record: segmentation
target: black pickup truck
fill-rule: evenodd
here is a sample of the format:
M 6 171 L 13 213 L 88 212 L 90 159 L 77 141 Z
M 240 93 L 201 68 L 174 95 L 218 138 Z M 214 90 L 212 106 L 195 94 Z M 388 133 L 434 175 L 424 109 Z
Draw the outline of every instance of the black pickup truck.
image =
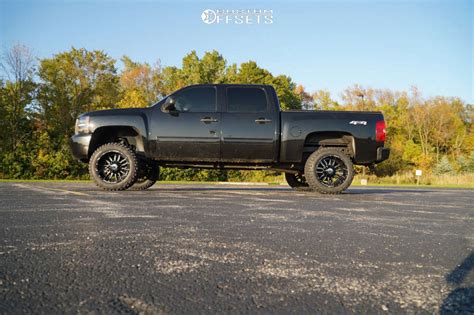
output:
M 159 177 L 159 167 L 181 167 L 251 169 L 270 169 L 283 171 L 290 187 L 310 189 L 323 193 L 340 193 L 351 184 L 354 172 L 353 164 L 372 165 L 388 158 L 390 149 L 384 148 L 386 133 L 383 115 L 379 112 L 331 111 L 281 111 L 276 93 L 271 85 L 255 85 L 211 84 L 189 86 L 175 92 L 148 108 L 115 109 L 84 113 L 77 119 L 75 132 L 70 141 L 73 156 L 83 162 L 89 163 L 90 175 L 99 186 L 107 190 L 144 189 L 151 187 Z

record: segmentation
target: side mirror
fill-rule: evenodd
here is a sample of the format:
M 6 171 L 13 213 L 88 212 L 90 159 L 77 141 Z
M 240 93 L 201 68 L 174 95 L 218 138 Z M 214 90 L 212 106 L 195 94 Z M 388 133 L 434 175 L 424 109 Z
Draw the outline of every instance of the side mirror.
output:
M 172 111 L 176 110 L 175 104 L 175 100 L 172 96 L 168 97 L 161 107 L 161 110 L 166 113 L 170 113 Z

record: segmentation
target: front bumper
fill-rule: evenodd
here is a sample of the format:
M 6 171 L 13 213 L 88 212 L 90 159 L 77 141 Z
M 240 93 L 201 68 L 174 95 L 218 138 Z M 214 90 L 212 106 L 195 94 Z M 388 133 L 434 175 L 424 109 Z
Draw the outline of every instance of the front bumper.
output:
M 390 153 L 390 149 L 388 148 L 379 147 L 378 149 L 377 147 L 377 152 L 376 163 L 382 162 L 383 161 L 389 158 Z
M 83 161 L 88 160 L 89 156 L 88 154 L 89 152 L 89 145 L 91 138 L 92 135 L 88 134 L 74 134 L 70 139 L 70 146 L 71 152 L 74 158 L 78 160 Z

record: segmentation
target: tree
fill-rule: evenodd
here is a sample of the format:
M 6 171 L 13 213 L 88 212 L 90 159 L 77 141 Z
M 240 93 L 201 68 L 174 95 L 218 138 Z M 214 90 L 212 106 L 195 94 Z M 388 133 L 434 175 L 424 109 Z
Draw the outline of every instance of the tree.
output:
M 343 101 L 345 102 L 345 106 L 352 110 L 374 110 L 376 107 L 375 90 L 371 88 L 364 88 L 357 84 L 351 87 L 350 87 L 343 91 L 342 96 Z
M 435 149 L 436 155 L 436 159 L 438 162 L 440 153 L 444 153 L 459 152 L 462 146 L 466 133 L 466 126 L 463 120 L 464 110 L 463 104 L 459 99 L 455 98 L 436 97 L 427 101 L 426 108 L 429 113 L 430 119 L 430 133 L 429 140 Z
M 295 91 L 296 85 L 289 76 L 280 75 L 273 78 L 269 84 L 273 85 L 275 89 L 280 102 L 281 109 L 286 110 L 297 109 L 301 109 L 301 105 L 302 101 L 301 99 Z
M 469 158 L 467 162 L 467 166 L 466 170 L 469 172 L 474 172 L 474 151 L 471 151 L 470 154 Z
M 315 110 L 336 110 L 341 109 L 340 105 L 336 101 L 331 98 L 330 92 L 329 92 L 325 90 L 318 90 L 312 94 L 313 104 Z
M 294 92 L 296 93 L 301 101 L 301 108 L 304 109 L 309 110 L 313 110 L 314 108 L 314 101 L 311 95 L 306 91 L 304 86 L 300 85 L 297 85 Z
M 289 76 L 280 75 L 275 77 L 267 70 L 259 67 L 255 61 L 249 61 L 241 64 L 233 78 L 232 82 L 227 81 L 228 83 L 249 84 L 267 84 L 272 85 L 275 89 L 280 102 L 280 105 L 283 110 L 294 109 L 301 109 L 301 100 L 296 91 L 296 85 Z
M 228 83 L 247 84 L 271 84 L 273 77 L 271 73 L 267 70 L 259 67 L 255 61 L 250 61 L 240 64 L 234 83 L 233 81 Z
M 164 68 L 162 74 L 163 93 L 164 95 L 168 95 L 175 91 L 176 90 L 185 86 L 185 84 L 181 76 L 181 70 L 178 68 L 173 66 L 169 66 Z
M 228 75 L 227 63 L 223 56 L 216 51 L 209 52 L 205 52 L 203 57 L 200 59 L 195 50 L 193 50 L 182 59 L 182 68 L 172 67 L 165 67 L 162 74 L 163 86 L 163 91 L 167 94 L 171 93 L 176 90 L 185 86 L 195 84 L 204 84 L 223 83 L 228 82 L 227 73 Z
M 465 173 L 469 171 L 469 160 L 467 159 L 463 156 L 459 156 L 456 160 L 458 168 L 457 168 L 459 173 Z
M 40 81 L 37 101 L 39 106 L 39 125 L 37 131 L 37 141 L 49 139 L 47 150 L 44 154 L 45 158 L 38 162 L 37 166 L 47 170 L 46 176 L 52 178 L 65 178 L 73 175 L 77 176 L 86 172 L 86 166 L 74 162 L 68 148 L 68 139 L 74 131 L 75 120 L 80 113 L 115 107 L 120 95 L 119 79 L 116 73 L 115 61 L 102 51 L 89 51 L 83 48 L 79 49 L 73 48 L 69 51 L 60 53 L 52 57 L 40 60 L 38 75 Z M 58 168 L 58 164 L 63 166 Z
M 54 139 L 58 139 L 61 144 L 73 132 L 74 122 L 78 115 L 84 112 L 115 107 L 117 101 L 120 94 L 119 80 L 116 74 L 115 61 L 102 51 L 89 51 L 83 48 L 77 49 L 73 47 L 70 51 L 60 53 L 51 58 L 41 59 L 38 75 L 41 81 L 39 90 L 38 101 L 45 127 Z
M 406 140 L 403 150 L 403 154 L 402 156 L 405 161 L 409 164 L 411 164 L 417 167 L 423 166 L 427 166 L 424 163 L 422 150 L 420 145 L 416 143 L 411 139 L 407 141 Z
M 435 174 L 439 175 L 450 174 L 454 171 L 452 166 L 447 157 L 448 156 L 443 156 L 440 161 L 440 162 L 437 163 L 435 169 Z
M 17 44 L 5 52 L 0 61 L 0 67 L 2 71 L 2 75 L 7 81 L 0 81 L 0 105 L 1 119 L 2 133 L 8 136 L 2 139 L 2 145 L 14 153 L 19 143 L 25 140 L 28 130 L 31 126 L 31 122 L 28 118 L 29 107 L 31 108 L 33 100 L 35 95 L 36 85 L 33 80 L 35 68 L 35 63 L 34 58 L 30 49 L 23 45 Z
M 1 177 L 18 178 L 25 176 L 30 176 L 30 164 L 31 152 L 29 148 L 32 143 L 33 125 L 33 108 L 36 91 L 36 84 L 33 79 L 35 70 L 35 61 L 30 49 L 22 45 L 18 44 L 5 51 L 1 58 L 0 63 L 1 76 L 6 80 L 0 80 L 0 127 L 2 131 L 0 134 L 0 155 Z
M 301 98 L 296 91 L 296 85 L 289 76 L 280 75 L 275 77 L 267 70 L 259 67 L 255 61 L 250 61 L 242 63 L 238 66 L 234 64 L 227 66 L 227 61 L 217 51 L 205 52 L 203 57 L 199 58 L 196 51 L 192 51 L 183 58 L 182 68 L 172 67 L 164 67 L 162 74 L 162 84 L 164 93 L 168 94 L 182 87 L 193 84 L 233 83 L 240 84 L 269 84 L 273 85 L 279 98 L 282 109 L 301 109 Z
M 131 60 L 128 56 L 121 57 L 125 67 L 120 76 L 120 85 L 122 92 L 121 100 L 116 104 L 120 107 L 145 107 L 156 102 L 163 97 L 161 71 L 161 67 L 158 61 L 153 67 L 146 63 L 142 64 Z
M 200 81 L 203 83 L 221 83 L 225 82 L 226 78 L 225 79 L 226 71 L 226 61 L 221 54 L 220 54 L 215 50 L 211 52 L 206 52 L 203 57 L 200 61 L 199 69 L 200 73 Z
M 311 94 L 302 85 L 298 85 L 287 75 L 275 75 L 252 60 L 238 64 L 228 64 L 225 58 L 216 51 L 205 52 L 201 58 L 194 50 L 184 56 L 180 66 L 161 67 L 160 63 L 152 64 L 137 62 L 126 56 L 122 57 L 123 69 L 118 75 L 114 60 L 103 51 L 93 51 L 75 48 L 41 60 L 38 67 L 30 49 L 22 45 L 15 45 L 0 57 L 0 160 L 1 166 L 0 177 L 17 178 L 77 178 L 86 173 L 86 167 L 73 161 L 68 149 L 68 138 L 73 132 L 74 121 L 79 114 L 89 111 L 118 107 L 144 107 L 156 102 L 162 97 L 190 84 L 215 83 L 269 84 L 275 87 L 282 109 L 355 110 L 373 110 L 382 111 L 387 122 L 388 136 L 386 145 L 391 149 L 390 159 L 376 167 L 377 174 L 384 175 L 410 170 L 415 167 L 441 174 L 453 173 L 453 165 L 449 161 L 455 161 L 456 172 L 474 172 L 474 107 L 457 98 L 439 96 L 423 98 L 415 86 L 408 91 L 397 91 L 354 85 L 343 91 L 340 102 L 333 99 L 328 91 L 318 90 Z M 262 177 L 264 173 L 197 171 L 185 171 L 174 169 L 164 173 L 169 178 L 220 180 L 239 178 L 243 180 Z

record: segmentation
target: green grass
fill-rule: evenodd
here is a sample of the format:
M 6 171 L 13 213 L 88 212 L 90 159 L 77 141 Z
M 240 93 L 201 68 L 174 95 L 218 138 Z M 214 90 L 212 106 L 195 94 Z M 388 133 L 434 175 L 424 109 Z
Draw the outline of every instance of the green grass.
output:
M 42 183 L 62 183 L 60 182 L 68 183 L 72 183 L 89 182 L 89 180 L 69 179 L 0 179 L 0 182 L 30 182 L 35 183 L 33 182 Z
M 451 188 L 474 188 L 474 173 L 460 174 L 446 174 L 442 175 L 428 174 L 421 175 L 419 185 L 416 185 L 417 179 L 413 172 L 406 172 L 406 173 L 391 175 L 393 176 L 379 177 L 372 175 L 367 175 L 363 177 L 368 180 L 368 184 L 372 186 L 415 187 L 428 187 Z M 359 186 L 362 175 L 359 174 L 354 177 L 353 184 Z
M 381 183 L 370 183 L 367 185 L 362 185 L 358 182 L 354 181 L 350 186 L 363 187 L 397 187 L 418 188 L 474 188 L 474 184 L 420 184 L 418 185 L 414 184 L 401 184 L 385 183 L 387 184 Z

